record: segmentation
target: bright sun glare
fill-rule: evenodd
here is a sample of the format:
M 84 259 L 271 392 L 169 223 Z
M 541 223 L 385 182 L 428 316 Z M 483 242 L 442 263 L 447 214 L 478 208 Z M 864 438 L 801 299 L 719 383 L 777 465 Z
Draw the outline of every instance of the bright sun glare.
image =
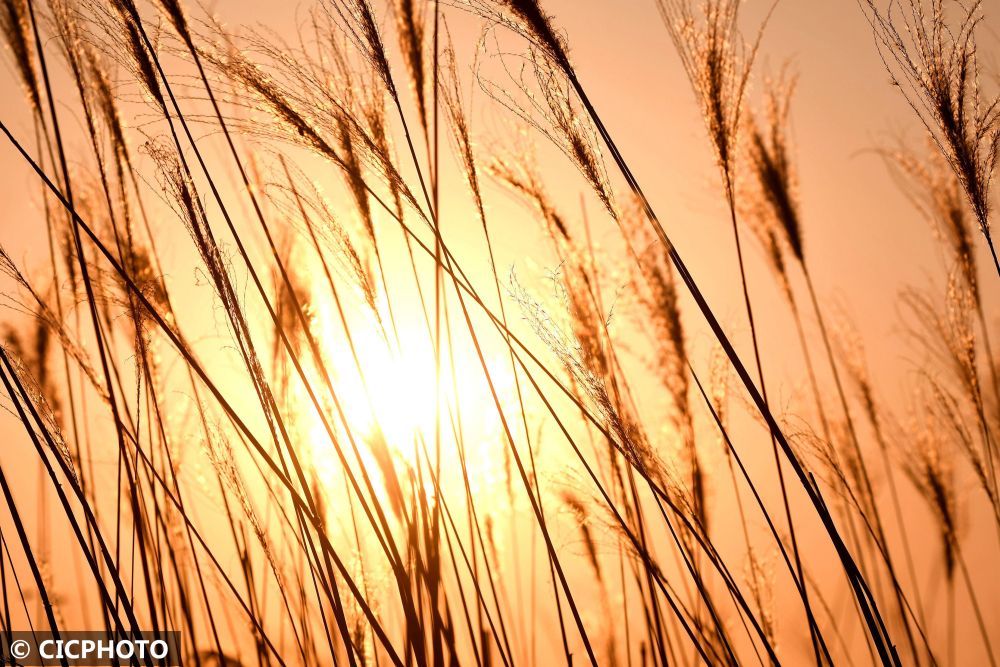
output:
M 344 369 L 339 379 L 342 406 L 352 427 L 364 435 L 371 435 L 378 427 L 389 442 L 408 443 L 416 436 L 433 437 L 437 396 L 433 359 L 426 355 L 398 350 L 380 336 L 369 336 L 355 342 L 355 348 L 363 376 L 357 372 L 352 359 L 348 358 L 352 368 Z M 337 367 L 342 368 L 342 360 L 337 360 Z
M 352 435 L 358 443 L 367 470 L 378 469 L 369 449 L 372 439 L 382 436 L 393 457 L 410 468 L 416 467 L 418 457 L 433 456 L 434 443 L 439 441 L 445 464 L 441 474 L 458 473 L 457 446 L 460 431 L 471 485 L 481 488 L 504 475 L 502 461 L 503 433 L 496 406 L 475 353 L 471 349 L 449 348 L 446 340 L 441 350 L 442 364 L 440 374 L 436 373 L 433 344 L 425 325 L 399 326 L 398 344 L 394 335 L 383 335 L 379 327 L 373 326 L 368 335 L 353 337 L 354 350 L 342 336 L 327 335 L 324 352 L 332 369 L 338 401 Z M 323 424 L 316 418 L 310 431 L 311 449 L 318 472 L 324 476 L 335 473 L 340 467 Z M 498 358 L 489 358 L 490 373 L 507 420 L 511 421 L 514 391 L 510 369 Z M 340 324 L 333 309 L 319 307 L 316 323 L 320 332 L 336 332 Z

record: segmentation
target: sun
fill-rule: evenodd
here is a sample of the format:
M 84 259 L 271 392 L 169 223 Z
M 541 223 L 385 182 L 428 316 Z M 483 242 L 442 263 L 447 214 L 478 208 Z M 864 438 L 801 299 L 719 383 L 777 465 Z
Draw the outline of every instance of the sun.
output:
M 365 329 L 353 323 L 351 339 L 346 340 L 336 309 L 321 306 L 315 310 L 315 326 L 322 336 L 324 361 L 330 372 L 337 402 L 328 413 L 341 435 L 350 435 L 358 446 L 363 464 L 370 472 L 378 467 L 370 451 L 374 439 L 381 439 L 399 465 L 414 470 L 431 459 L 441 464 L 441 477 L 460 479 L 467 473 L 471 486 L 481 490 L 493 484 L 505 474 L 504 421 L 511 429 L 520 424 L 509 357 L 494 349 L 486 358 L 492 392 L 474 347 L 455 344 L 456 335 L 442 336 L 440 370 L 435 363 L 435 346 L 425 322 L 396 319 L 397 328 L 390 334 L 377 322 Z M 309 436 L 314 464 L 322 477 L 339 474 L 340 465 L 323 422 L 312 413 Z
M 354 347 L 358 362 L 351 359 L 351 369 L 343 369 L 337 380 L 342 408 L 351 427 L 364 436 L 380 430 L 388 442 L 407 443 L 419 436 L 428 437 L 434 433 L 436 411 L 443 398 L 432 354 L 412 348 L 427 347 L 410 338 L 409 349 L 398 347 L 384 337 L 376 335 L 357 340 Z

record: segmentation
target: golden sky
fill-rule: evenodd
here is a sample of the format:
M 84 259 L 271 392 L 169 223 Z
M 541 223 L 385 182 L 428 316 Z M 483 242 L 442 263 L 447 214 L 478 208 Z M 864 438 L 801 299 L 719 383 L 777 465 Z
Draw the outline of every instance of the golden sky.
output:
M 740 23 L 751 40 L 763 17 L 769 15 L 746 104 L 750 111 L 761 108 L 761 75 L 787 67 L 799 75 L 791 113 L 806 253 L 817 288 L 833 312 L 847 312 L 861 333 L 879 392 L 900 408 L 916 361 L 902 334 L 899 294 L 907 285 L 942 285 L 943 256 L 926 223 L 903 196 L 876 150 L 901 138 L 912 147 L 924 144 L 924 132 L 890 80 L 876 49 L 870 26 L 856 1 L 786 0 L 775 5 L 755 0 L 745 3 Z M 589 94 L 714 309 L 730 333 L 745 361 L 751 358 L 729 218 L 691 88 L 652 0 L 549 0 L 543 4 L 567 38 L 572 60 Z M 752 235 L 745 234 L 748 268 L 773 400 L 782 405 L 803 401 L 806 385 L 791 316 Z M 42 265 L 44 242 L 38 183 L 10 146 L 0 142 L 0 244 L 30 269 Z M 512 272 L 533 286 L 543 284 L 546 272 L 555 268 L 540 227 L 513 198 L 491 185 L 491 205 L 499 221 L 495 235 L 498 268 L 504 277 Z M 579 226 L 582 200 L 599 247 L 614 247 L 620 235 L 575 173 L 550 146 L 535 138 L 540 166 L 560 208 Z M 305 20 L 308 5 L 267 0 L 222 0 L 205 5 L 229 30 L 261 26 L 291 40 Z M 388 413 L 399 407 L 396 426 L 428 429 L 426 395 L 409 403 L 421 390 L 407 381 L 434 372 L 410 357 L 401 382 L 383 395 L 377 409 Z M 504 145 L 518 135 L 514 123 L 473 86 L 472 134 L 482 146 Z M 15 73 L 7 61 L 0 73 L 0 117 L 29 146 L 33 130 Z M 997 72 L 1000 11 L 994 12 L 980 28 L 983 66 Z M 480 36 L 474 22 L 449 8 L 449 27 L 457 49 L 469 55 Z M 165 207 L 160 214 L 165 240 L 176 234 L 178 244 L 165 243 L 168 260 L 190 255 L 187 235 Z M 693 356 L 703 365 L 712 349 L 712 339 L 693 310 L 686 321 Z M 86 146 L 74 96 L 58 104 L 72 135 L 69 145 L 84 155 Z M 459 251 L 479 248 L 478 228 L 447 221 L 443 231 Z M 361 350 L 372 380 L 392 385 L 399 367 L 386 364 L 385 354 Z M 974 533 L 968 537 L 973 565 L 988 567 L 996 545 L 984 546 L 993 536 Z M 460 213 L 454 218 L 474 223 L 465 191 L 444 190 L 442 204 Z M 994 317 L 1000 298 L 1000 281 L 983 281 L 984 299 Z M 492 404 L 483 386 L 460 397 L 487 412 Z M 0 442 L 18 432 L 19 425 L 7 415 L 0 415 Z M 997 618 L 998 585 L 984 586 L 992 621 Z M 466 343 L 456 345 L 461 365 L 475 363 Z M 390 281 L 406 282 L 406 267 L 390 268 Z M 766 465 L 770 450 L 758 449 L 753 456 L 755 465 Z M 472 267 L 474 280 L 486 279 L 485 262 Z M 193 286 L 198 277 L 176 273 L 169 277 Z M 823 540 L 820 530 L 805 530 L 804 540 Z M 985 246 L 976 240 L 982 266 L 988 266 Z M 132 128 L 143 128 L 144 117 L 125 119 Z M 484 484 L 500 485 L 495 466 Z M 355 383 L 346 390 L 356 398 L 365 388 Z M 400 310 L 417 309 L 411 293 Z M 323 440 L 319 425 L 312 425 L 311 439 Z M 981 508 L 969 517 L 969 525 L 979 525 Z M 936 552 L 920 554 L 926 567 Z M 490 364 L 504 356 L 489 349 Z M 347 401 L 347 412 L 365 412 Z M 910 492 L 907 503 L 921 502 Z

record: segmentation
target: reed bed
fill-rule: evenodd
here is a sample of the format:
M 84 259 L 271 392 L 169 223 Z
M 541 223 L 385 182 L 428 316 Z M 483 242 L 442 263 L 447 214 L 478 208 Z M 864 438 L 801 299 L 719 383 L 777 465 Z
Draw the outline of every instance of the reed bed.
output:
M 541 0 L 314 0 L 302 6 L 296 34 L 233 24 L 181 0 L 0 0 L 0 23 L 10 74 L 24 94 L 2 106 L 3 151 L 30 192 L 32 218 L 3 222 L 28 228 L 31 252 L 21 256 L 0 234 L 2 422 L 6 452 L 0 463 L 0 630 L 178 631 L 185 665 L 255 665 L 774 664 L 996 664 L 998 618 L 991 570 L 976 566 L 1000 547 L 1000 381 L 992 346 L 996 271 L 990 188 L 1000 149 L 1000 99 L 978 48 L 985 4 L 915 0 L 844 7 L 872 27 L 873 44 L 928 140 L 876 147 L 912 206 L 913 233 L 931 235 L 942 259 L 928 283 L 899 293 L 898 344 L 913 356 L 903 397 L 885 395 L 895 381 L 870 371 L 863 338 L 811 269 L 816 259 L 791 127 L 798 75 L 761 66 L 769 23 L 746 26 L 736 0 L 657 0 L 665 47 L 673 46 L 703 122 L 715 171 L 708 174 L 733 243 L 705 234 L 702 242 L 723 257 L 740 309 L 723 317 L 704 288 L 719 277 L 696 275 L 669 233 L 674 223 L 642 185 L 574 63 L 571 38 Z M 775 361 L 762 291 L 776 289 L 794 347 Z M 804 391 L 787 400 L 780 365 Z M 755 251 L 772 271 L 756 276 Z

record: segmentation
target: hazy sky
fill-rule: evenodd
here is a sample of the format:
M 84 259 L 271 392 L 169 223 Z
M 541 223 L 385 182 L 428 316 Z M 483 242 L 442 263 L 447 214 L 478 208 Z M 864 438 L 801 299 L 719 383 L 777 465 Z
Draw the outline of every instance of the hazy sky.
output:
M 848 0 L 833 2 L 787 0 L 776 4 L 762 40 L 757 72 L 776 72 L 786 63 L 799 73 L 793 113 L 806 251 L 821 293 L 850 295 L 849 306 L 870 341 L 884 339 L 896 326 L 895 302 L 898 291 L 904 283 L 925 284 L 928 275 L 939 273 L 939 257 L 926 225 L 902 197 L 873 148 L 890 142 L 897 134 L 921 143 L 923 134 L 880 63 L 870 29 L 858 4 Z M 574 61 L 600 112 L 657 208 L 661 219 L 699 278 L 712 273 L 713 279 L 703 281 L 722 314 L 738 318 L 739 305 L 733 268 L 731 236 L 701 122 L 675 52 L 652 0 L 601 2 L 593 0 L 549 0 L 543 4 L 566 33 Z M 41 231 L 25 227 L 39 201 L 31 176 L 8 146 L 0 146 L 0 165 L 6 176 L 0 183 L 0 197 L 4 203 L 2 239 L 15 254 Z M 263 0 L 224 0 L 205 5 L 230 27 L 265 26 L 287 35 L 303 20 L 309 4 Z M 24 139 L 30 140 L 31 130 L 8 59 L 0 73 L 0 114 Z M 986 66 L 996 65 L 998 15 L 992 15 L 979 31 Z M 752 36 L 771 2 L 745 2 L 742 20 L 745 31 Z M 458 48 L 472 44 L 478 36 L 456 19 L 451 24 Z M 492 114 L 475 130 L 484 135 L 506 128 L 509 119 Z M 889 346 L 868 350 L 878 363 L 899 354 Z M 760 84 L 752 86 L 747 99 L 755 106 L 760 99 Z M 762 294 L 774 284 L 767 276 Z M 749 253 L 757 260 L 760 254 L 755 245 Z M 718 240 L 707 248 L 705 238 Z

